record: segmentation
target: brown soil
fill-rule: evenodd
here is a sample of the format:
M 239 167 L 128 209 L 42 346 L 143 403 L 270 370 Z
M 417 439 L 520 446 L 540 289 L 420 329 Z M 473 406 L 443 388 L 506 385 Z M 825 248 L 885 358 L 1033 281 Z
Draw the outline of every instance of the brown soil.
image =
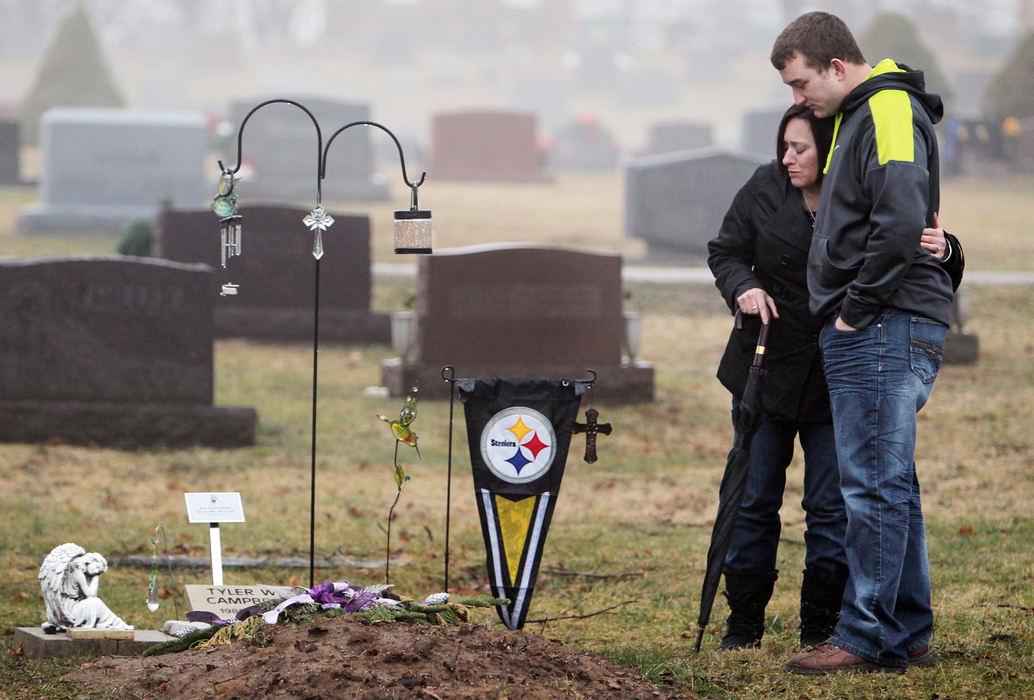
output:
M 256 640 L 145 658 L 106 658 L 90 660 L 66 676 L 84 691 L 110 698 L 166 697 L 244 698 L 499 698 L 682 698 L 694 696 L 647 682 L 634 671 L 529 632 L 490 629 L 480 625 L 432 626 L 392 623 L 371 625 L 347 616 L 295 626 L 269 625 Z

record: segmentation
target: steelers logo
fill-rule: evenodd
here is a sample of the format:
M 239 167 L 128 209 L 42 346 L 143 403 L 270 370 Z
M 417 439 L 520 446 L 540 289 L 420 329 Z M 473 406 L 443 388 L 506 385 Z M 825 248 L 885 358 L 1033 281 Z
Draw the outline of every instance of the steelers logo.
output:
M 541 412 L 525 407 L 512 407 L 500 411 L 489 420 L 481 435 L 481 454 L 484 462 L 495 476 L 509 483 L 527 483 L 540 477 L 550 468 L 555 456 L 556 437 L 551 423 Z

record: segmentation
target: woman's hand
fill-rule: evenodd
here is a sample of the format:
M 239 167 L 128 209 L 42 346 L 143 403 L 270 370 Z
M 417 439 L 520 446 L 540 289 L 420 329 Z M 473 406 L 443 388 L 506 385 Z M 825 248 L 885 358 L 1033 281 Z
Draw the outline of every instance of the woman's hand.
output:
M 942 261 L 947 253 L 948 245 L 943 230 L 939 225 L 936 211 L 933 215 L 933 227 L 923 229 L 920 242 L 921 247 L 929 251 L 937 260 Z
M 779 316 L 774 300 L 761 288 L 751 288 L 739 296 L 736 301 L 741 312 L 746 315 L 760 315 L 762 323 L 768 324 L 771 317 L 778 318 Z

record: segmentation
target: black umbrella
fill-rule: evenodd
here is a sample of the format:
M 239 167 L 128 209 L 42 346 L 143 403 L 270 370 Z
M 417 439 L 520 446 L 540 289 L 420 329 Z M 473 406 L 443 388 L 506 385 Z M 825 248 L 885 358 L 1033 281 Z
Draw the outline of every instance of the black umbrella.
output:
M 698 622 L 699 628 L 694 651 L 699 652 L 704 631 L 708 622 L 745 488 L 750 461 L 750 448 L 753 437 L 762 420 L 761 389 L 763 374 L 763 364 L 770 324 L 762 324 L 753 360 L 739 405 L 733 412 L 735 439 L 727 458 L 727 463 L 719 491 L 719 503 L 708 552 L 705 574 L 703 581 Z

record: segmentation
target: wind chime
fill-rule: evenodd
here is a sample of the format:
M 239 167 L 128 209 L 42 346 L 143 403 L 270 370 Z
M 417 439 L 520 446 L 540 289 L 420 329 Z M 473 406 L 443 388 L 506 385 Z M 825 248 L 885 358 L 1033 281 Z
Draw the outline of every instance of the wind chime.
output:
M 235 188 L 235 180 L 234 173 L 230 170 L 224 169 L 220 177 L 217 194 L 213 199 L 211 207 L 215 214 L 220 217 L 219 225 L 220 235 L 220 256 L 221 268 L 229 270 L 229 260 L 233 257 L 240 256 L 242 251 L 242 224 L 243 216 L 237 213 L 238 197 Z M 230 281 L 228 276 L 227 282 L 222 285 L 220 296 L 234 296 L 238 294 L 239 285 Z

